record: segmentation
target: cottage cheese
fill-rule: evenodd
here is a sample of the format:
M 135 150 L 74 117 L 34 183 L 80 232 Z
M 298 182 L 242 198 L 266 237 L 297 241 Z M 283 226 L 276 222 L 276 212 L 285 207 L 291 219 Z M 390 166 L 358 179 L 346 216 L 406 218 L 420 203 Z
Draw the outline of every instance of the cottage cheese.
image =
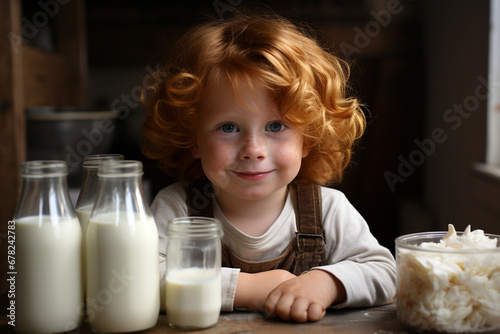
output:
M 487 237 L 482 230 L 471 230 L 469 225 L 462 235 L 457 235 L 454 226 L 450 224 L 448 232 L 439 243 L 425 242 L 419 245 L 421 250 L 399 247 L 397 251 L 398 271 L 398 315 L 402 322 L 419 329 L 458 333 L 463 332 L 477 332 L 489 330 L 500 327 L 500 252 L 497 248 L 497 239 Z

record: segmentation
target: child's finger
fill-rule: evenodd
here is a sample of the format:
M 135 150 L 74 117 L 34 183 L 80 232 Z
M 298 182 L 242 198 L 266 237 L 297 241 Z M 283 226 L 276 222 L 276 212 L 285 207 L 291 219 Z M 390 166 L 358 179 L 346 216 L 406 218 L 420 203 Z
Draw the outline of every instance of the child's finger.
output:
M 276 310 L 276 306 L 281 296 L 281 292 L 274 292 L 274 291 L 270 293 L 265 302 L 264 308 L 266 313 L 269 318 L 273 318 L 277 316 Z
M 283 320 L 288 321 L 292 320 L 291 313 L 291 309 L 295 301 L 295 296 L 291 294 L 282 294 L 277 302 L 275 307 L 275 311 L 279 318 Z
M 308 312 L 307 311 L 308 316 L 308 320 L 312 322 L 318 321 L 322 319 L 325 316 L 326 312 L 319 304 L 314 303 L 314 304 L 309 305 Z
M 308 309 L 310 308 L 308 300 L 301 298 L 297 299 L 296 299 L 291 308 L 290 313 L 292 320 L 293 320 L 297 322 L 307 322 L 308 320 Z

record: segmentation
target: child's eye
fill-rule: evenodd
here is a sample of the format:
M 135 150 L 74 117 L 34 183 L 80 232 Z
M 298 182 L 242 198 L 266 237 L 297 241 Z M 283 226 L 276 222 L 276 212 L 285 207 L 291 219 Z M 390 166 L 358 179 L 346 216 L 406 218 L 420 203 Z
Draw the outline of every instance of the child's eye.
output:
M 237 132 L 238 130 L 238 128 L 233 124 L 227 123 L 220 126 L 220 130 L 224 132 L 224 133 L 228 133 Z
M 285 124 L 284 124 L 280 122 L 276 121 L 267 125 L 266 130 L 273 132 L 279 132 L 283 130 L 286 127 Z

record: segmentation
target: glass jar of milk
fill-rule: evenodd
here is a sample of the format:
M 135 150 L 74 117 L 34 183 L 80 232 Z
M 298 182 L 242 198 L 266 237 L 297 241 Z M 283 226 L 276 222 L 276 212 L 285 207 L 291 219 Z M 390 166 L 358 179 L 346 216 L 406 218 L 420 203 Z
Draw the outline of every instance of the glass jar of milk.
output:
M 154 327 L 158 319 L 160 302 L 159 287 L 158 234 L 155 222 L 143 193 L 142 180 L 142 163 L 138 161 L 107 161 L 99 164 L 98 174 L 99 182 L 96 200 L 85 232 L 86 252 L 86 291 L 87 297 L 86 302 L 87 318 L 94 332 L 103 333 L 124 333 L 145 331 Z
M 60 333 L 75 330 L 80 326 L 83 314 L 83 302 L 81 276 L 81 254 L 82 232 L 70 199 L 67 186 L 67 164 L 63 161 L 29 161 L 23 163 L 21 167 L 22 186 L 14 217 L 16 242 L 16 264 L 9 270 L 16 273 L 16 294 L 15 298 L 16 316 L 15 331 L 19 333 Z
M 167 235 L 168 239 L 166 255 L 166 312 L 170 327 L 185 329 L 199 329 L 211 327 L 216 325 L 219 317 L 221 306 L 221 238 L 223 234 L 220 222 L 214 218 L 196 217 L 179 217 L 169 221 L 167 225 Z

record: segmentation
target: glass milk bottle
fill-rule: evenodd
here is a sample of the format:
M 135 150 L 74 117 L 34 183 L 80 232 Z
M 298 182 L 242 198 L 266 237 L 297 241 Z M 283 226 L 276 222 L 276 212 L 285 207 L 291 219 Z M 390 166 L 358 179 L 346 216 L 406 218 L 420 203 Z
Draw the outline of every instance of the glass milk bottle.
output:
M 223 233 L 220 222 L 214 218 L 196 217 L 179 217 L 169 221 L 167 225 L 167 235 L 168 239 L 166 255 L 166 314 L 171 327 L 186 329 L 200 329 L 215 326 L 218 320 L 221 308 L 221 238 Z
M 82 230 L 82 240 L 85 241 L 85 233 L 89 218 L 94 205 L 97 193 L 98 183 L 98 167 L 101 162 L 113 160 L 123 160 L 124 156 L 120 154 L 97 154 L 91 155 L 84 156 L 82 165 L 83 173 L 82 185 L 79 194 L 75 207 L 75 211 L 78 217 Z M 82 242 L 82 283 L 85 298 L 86 280 L 86 273 L 85 242 Z
M 83 302 L 81 278 L 81 254 L 82 232 L 70 199 L 67 186 L 67 164 L 63 161 L 29 161 L 23 163 L 21 167 L 22 187 L 14 218 L 15 224 L 16 247 L 15 268 L 9 268 L 11 272 L 16 272 L 16 294 L 15 298 L 16 312 L 15 331 L 19 333 L 59 333 L 75 330 L 80 326 L 83 314 Z
M 97 197 L 85 234 L 86 244 L 87 298 L 86 302 L 87 318 L 93 330 L 100 333 L 124 333 L 145 331 L 155 326 L 158 319 L 160 302 L 159 289 L 158 234 L 154 219 L 146 202 L 142 186 L 142 163 L 138 161 L 107 161 L 100 164 L 98 172 L 99 182 Z

